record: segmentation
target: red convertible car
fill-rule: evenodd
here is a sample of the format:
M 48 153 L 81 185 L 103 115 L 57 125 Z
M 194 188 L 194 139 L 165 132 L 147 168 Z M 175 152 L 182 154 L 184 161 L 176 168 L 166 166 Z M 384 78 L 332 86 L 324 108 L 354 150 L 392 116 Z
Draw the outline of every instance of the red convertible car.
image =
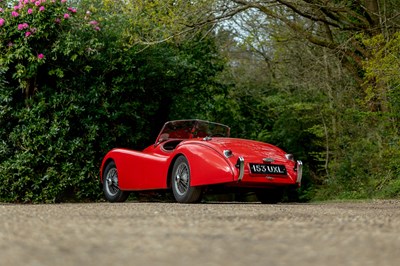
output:
M 103 160 L 100 174 L 106 199 L 111 202 L 122 202 L 126 200 L 130 192 L 135 191 L 171 189 L 177 202 L 184 203 L 190 203 L 199 202 L 206 189 L 217 185 L 227 188 L 243 188 L 256 192 L 258 200 L 264 203 L 276 203 L 280 201 L 285 187 L 299 186 L 302 178 L 302 162 L 294 160 L 293 156 L 270 144 L 251 140 L 230 138 L 230 128 L 226 125 L 200 120 L 179 120 L 165 123 L 154 144 L 141 151 L 117 148 L 108 152 Z

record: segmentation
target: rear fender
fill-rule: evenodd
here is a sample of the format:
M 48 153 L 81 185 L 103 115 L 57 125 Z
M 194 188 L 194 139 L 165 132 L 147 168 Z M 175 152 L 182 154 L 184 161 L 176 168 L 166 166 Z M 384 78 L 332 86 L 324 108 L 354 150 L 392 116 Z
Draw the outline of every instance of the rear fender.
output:
M 229 161 L 221 154 L 215 150 L 208 146 L 204 145 L 200 143 L 191 143 L 180 146 L 176 149 L 174 159 L 171 164 L 171 168 L 173 167 L 173 163 L 179 155 L 183 155 L 188 159 L 191 175 L 191 186 L 198 186 L 215 184 L 231 182 L 234 180 L 234 175 L 235 171 L 233 167 Z

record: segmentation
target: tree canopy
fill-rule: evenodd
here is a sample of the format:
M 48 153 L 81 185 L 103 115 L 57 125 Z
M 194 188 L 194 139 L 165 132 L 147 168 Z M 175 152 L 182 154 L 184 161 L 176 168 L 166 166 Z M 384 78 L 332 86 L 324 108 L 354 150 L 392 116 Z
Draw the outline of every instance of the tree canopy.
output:
M 234 43 L 234 50 L 230 54 L 234 60 L 227 80 L 235 86 L 231 91 L 231 98 L 247 112 L 251 109 L 253 126 L 263 133 L 264 139 L 279 143 L 299 138 L 299 142 L 293 146 L 287 146 L 294 150 L 302 149 L 307 159 L 313 185 L 329 189 L 319 189 L 316 193 L 320 195 L 338 195 L 340 190 L 345 197 L 368 197 L 372 195 L 390 193 L 396 194 L 399 190 L 397 179 L 399 172 L 397 155 L 399 148 L 398 74 L 395 67 L 399 58 L 397 47 L 399 24 L 398 16 L 400 11 L 398 1 L 233 1 L 222 1 L 218 9 L 231 10 L 217 19 L 228 17 L 230 22 L 221 27 L 228 33 L 221 33 Z M 256 72 L 257 77 L 247 78 L 243 71 L 249 75 Z M 267 119 L 268 122 L 256 121 L 255 117 Z M 250 79 L 263 87 L 257 89 Z M 241 113 L 244 117 L 248 117 L 248 113 Z M 253 70 L 259 69 L 264 75 Z

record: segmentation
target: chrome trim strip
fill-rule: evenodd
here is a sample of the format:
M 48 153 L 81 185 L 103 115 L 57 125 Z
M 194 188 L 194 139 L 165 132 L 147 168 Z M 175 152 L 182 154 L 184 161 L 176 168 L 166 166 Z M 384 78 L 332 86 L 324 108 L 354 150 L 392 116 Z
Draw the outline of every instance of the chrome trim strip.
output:
M 243 179 L 244 173 L 244 168 L 245 162 L 243 157 L 241 155 L 238 159 L 236 166 L 237 167 L 239 168 L 239 172 L 238 181 L 239 182 Z
M 299 183 L 301 183 L 302 177 L 302 171 L 303 165 L 302 161 L 298 160 L 297 163 L 297 169 L 296 167 L 297 174 L 297 178 L 296 182 Z

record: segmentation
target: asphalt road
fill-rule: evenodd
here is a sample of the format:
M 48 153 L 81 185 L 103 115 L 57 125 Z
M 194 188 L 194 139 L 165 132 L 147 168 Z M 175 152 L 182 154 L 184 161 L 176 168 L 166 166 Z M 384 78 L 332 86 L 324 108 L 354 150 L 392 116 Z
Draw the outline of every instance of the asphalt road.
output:
M 400 200 L 386 201 L 356 202 L 350 203 L 293 204 L 263 205 L 259 204 L 213 203 L 188 205 L 171 203 L 134 203 L 114 204 L 104 203 L 82 204 L 29 205 L 16 205 L 0 204 L 0 265 L 165 265 L 187 265 L 191 266 L 234 265 L 254 266 L 259 265 L 319 265 L 323 266 L 336 265 L 400 265 Z

